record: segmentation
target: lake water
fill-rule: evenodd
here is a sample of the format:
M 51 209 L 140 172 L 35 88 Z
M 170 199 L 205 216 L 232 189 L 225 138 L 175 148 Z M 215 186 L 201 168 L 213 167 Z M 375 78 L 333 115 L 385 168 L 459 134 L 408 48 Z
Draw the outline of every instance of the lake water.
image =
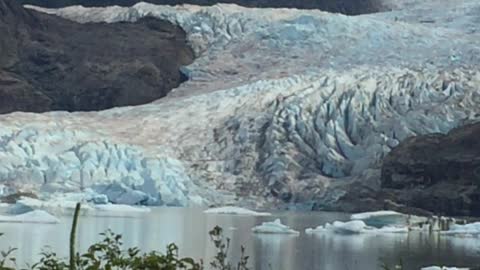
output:
M 104 217 L 82 216 L 79 222 L 77 242 L 81 251 L 85 251 L 89 245 L 102 239 L 98 234 L 108 229 L 123 235 L 125 247 L 137 246 L 145 250 L 165 250 L 166 245 L 173 242 L 178 244 L 181 255 L 191 257 L 209 262 L 214 254 L 214 249 L 208 238 L 208 231 L 216 225 L 223 227 L 226 235 L 232 239 L 231 246 L 232 259 L 236 261 L 240 246 L 244 245 L 250 258 L 251 269 L 264 270 L 370 270 L 381 269 L 380 265 L 381 261 L 393 264 L 402 259 L 406 269 L 418 269 L 423 266 L 434 265 L 471 266 L 480 264 L 480 238 L 458 238 L 418 233 L 377 235 L 305 235 L 304 229 L 336 220 L 348 220 L 348 215 L 340 213 L 310 212 L 306 213 L 284 212 L 275 214 L 271 217 L 255 217 L 224 215 L 205 215 L 201 209 L 169 208 L 155 208 L 150 213 L 134 217 Z M 62 223 L 53 225 L 41 224 L 0 224 L 0 231 L 6 234 L 0 238 L 0 251 L 12 246 L 20 248 L 15 254 L 21 265 L 39 258 L 39 254 L 45 246 L 49 246 L 62 256 L 67 256 L 71 217 L 66 216 L 61 218 Z M 282 235 L 257 235 L 251 233 L 251 228 L 265 221 L 270 221 L 278 216 L 282 222 L 301 232 L 300 236 Z

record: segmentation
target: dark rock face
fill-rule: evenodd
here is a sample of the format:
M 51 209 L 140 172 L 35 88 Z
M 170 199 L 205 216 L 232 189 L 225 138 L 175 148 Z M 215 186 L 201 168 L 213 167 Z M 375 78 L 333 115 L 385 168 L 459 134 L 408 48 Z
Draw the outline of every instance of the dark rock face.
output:
M 23 4 L 28 4 L 52 8 L 56 8 L 74 5 L 93 6 L 110 6 L 114 5 L 125 6 L 131 6 L 139 2 L 147 2 L 155 4 L 166 5 L 188 4 L 203 5 L 213 5 L 219 3 L 229 3 L 236 4 L 248 7 L 260 7 L 289 8 L 312 9 L 318 9 L 331 12 L 342 13 L 350 15 L 354 15 L 372 13 L 382 10 L 381 0 L 299 0 L 295 1 L 289 0 L 207 0 L 101 0 L 103 1 L 95 0 L 20 0 L 19 2 Z
M 382 169 L 381 182 L 381 187 L 384 192 L 390 192 L 398 203 L 427 210 L 437 214 L 450 215 L 480 216 L 480 123 L 467 125 L 453 130 L 448 135 L 436 134 L 414 137 L 406 140 L 397 147 L 385 158 Z
M 53 16 L 25 10 L 14 0 L 0 0 L 0 113 L 19 111 L 41 112 L 53 110 L 82 111 L 100 110 L 118 106 L 144 104 L 164 96 L 184 79 L 178 69 L 183 65 L 193 62 L 193 51 L 186 45 L 186 36 L 183 30 L 165 21 L 152 18 L 145 18 L 135 23 L 95 24 L 80 24 Z

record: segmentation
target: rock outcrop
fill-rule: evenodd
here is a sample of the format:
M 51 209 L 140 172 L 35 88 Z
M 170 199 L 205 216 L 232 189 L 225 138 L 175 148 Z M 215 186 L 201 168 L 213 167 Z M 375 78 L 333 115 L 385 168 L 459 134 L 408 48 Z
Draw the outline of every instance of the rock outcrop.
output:
M 193 53 L 186 43 L 184 30 L 165 21 L 153 18 L 145 18 L 134 23 L 107 24 L 103 23 L 84 25 L 60 18 L 24 9 L 14 0 L 0 0 L 0 114 L 16 111 L 42 112 L 51 110 L 84 111 L 100 110 L 118 106 L 136 105 L 150 102 L 164 96 L 173 88 L 183 81 L 184 77 L 179 70 L 181 66 L 191 63 L 193 59 Z
M 480 217 L 480 122 L 456 128 L 447 134 L 432 134 L 414 137 L 407 139 L 389 153 L 383 161 L 381 184 L 382 189 L 392 190 L 398 202 L 408 206 L 425 209 L 437 214 L 463 216 L 472 215 Z

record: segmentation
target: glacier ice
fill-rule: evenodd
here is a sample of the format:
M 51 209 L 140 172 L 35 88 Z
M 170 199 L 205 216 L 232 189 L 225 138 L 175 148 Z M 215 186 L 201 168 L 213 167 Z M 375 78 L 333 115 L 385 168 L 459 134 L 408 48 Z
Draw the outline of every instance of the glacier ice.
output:
M 249 201 L 260 205 L 276 205 L 280 201 L 291 203 L 313 203 L 321 207 L 333 206 L 345 194 L 347 185 L 359 181 L 373 189 L 379 188 L 378 177 L 383 157 L 400 142 L 410 136 L 437 132 L 445 133 L 455 127 L 479 119 L 480 112 L 478 88 L 480 84 L 478 32 L 466 32 L 462 25 L 479 29 L 474 17 L 461 14 L 480 6 L 478 1 L 468 0 L 456 5 L 431 5 L 431 12 L 442 18 L 454 13 L 453 17 L 426 26 L 415 21 L 417 10 L 403 10 L 352 17 L 312 10 L 274 9 L 253 9 L 224 4 L 207 7 L 189 5 L 175 6 L 160 6 L 144 3 L 129 7 L 85 8 L 76 6 L 55 10 L 28 7 L 81 22 L 101 22 L 134 21 L 147 15 L 175 22 L 184 29 L 198 57 L 192 65 L 182 68 L 182 72 L 188 73 L 190 80 L 173 90 L 167 98 L 146 105 L 113 109 L 94 113 L 62 113 L 30 114 L 16 113 L 0 117 L 0 158 L 7 162 L 0 165 L 0 181 L 46 192 L 79 190 L 81 184 L 98 192 L 108 191 L 109 201 L 143 204 L 182 205 L 197 203 L 220 205 Z M 406 21 L 394 21 L 395 13 Z M 60 159 L 43 153 L 55 153 Z
M 441 266 L 443 267 L 437 266 L 430 266 L 428 267 L 424 267 L 420 269 L 423 270 L 468 270 L 471 268 L 455 267 L 449 267 Z
M 254 211 L 244 208 L 229 206 L 225 207 L 211 208 L 204 211 L 204 213 L 209 214 L 222 214 L 235 215 L 256 216 L 268 216 L 272 215 L 270 213 L 262 212 L 258 212 Z
M 442 231 L 441 234 L 447 235 L 468 236 L 480 236 L 480 222 L 474 222 L 476 223 L 471 223 L 463 225 L 457 224 L 452 225 L 452 227 L 447 231 Z
M 380 227 L 391 225 L 410 225 L 411 219 L 418 220 L 420 218 L 411 218 L 413 217 L 398 212 L 392 211 L 376 211 L 372 212 L 367 212 L 352 214 L 350 218 L 352 220 L 360 220 L 364 222 L 369 226 Z
M 364 222 L 360 220 L 354 220 L 345 222 L 337 221 L 331 223 L 333 224 L 328 223 L 323 226 L 319 226 L 316 228 L 308 228 L 304 231 L 308 234 L 313 234 L 320 233 L 331 232 L 339 234 L 359 234 L 368 233 L 372 234 L 395 233 L 408 233 L 409 229 L 405 226 L 395 226 L 389 225 L 378 228 L 369 226 Z
M 136 147 L 102 141 L 98 142 L 90 141 L 86 134 L 73 131 L 50 130 L 45 132 L 29 128 L 18 131 L 0 131 L 0 157 L 3 161 L 0 165 L 0 181 L 10 188 L 17 187 L 25 191 L 42 191 L 49 194 L 66 193 L 70 198 L 66 201 L 85 201 L 100 204 L 111 203 L 126 204 L 165 205 L 186 206 L 190 204 L 189 196 L 195 196 L 195 185 L 187 175 L 181 163 L 168 157 L 147 157 Z M 194 203 L 202 203 L 196 198 Z
M 299 232 L 294 230 L 287 226 L 283 224 L 282 224 L 280 219 L 277 219 L 271 222 L 263 222 L 262 224 L 252 228 L 252 232 L 259 234 L 292 234 L 296 235 L 300 233 Z
M 37 223 L 52 224 L 61 222 L 58 219 L 47 212 L 42 210 L 34 210 L 29 212 L 21 214 L 15 215 L 3 216 L 5 215 L 0 215 L 0 223 Z

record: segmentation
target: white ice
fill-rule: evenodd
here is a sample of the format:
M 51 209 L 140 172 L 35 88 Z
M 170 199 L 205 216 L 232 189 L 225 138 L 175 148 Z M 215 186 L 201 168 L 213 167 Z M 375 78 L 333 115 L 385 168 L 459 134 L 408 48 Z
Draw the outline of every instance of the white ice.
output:
M 299 234 L 299 232 L 294 230 L 287 226 L 283 224 L 282 224 L 280 219 L 276 219 L 275 221 L 271 222 L 265 222 L 260 225 L 253 228 L 252 227 L 252 232 L 260 234 Z
M 404 214 L 397 212 L 388 210 L 384 210 L 382 211 L 364 212 L 360 213 L 352 214 L 350 218 L 353 220 L 363 220 L 372 218 L 376 218 L 381 217 L 381 218 L 385 217 L 396 216 L 404 216 Z
M 323 226 L 319 226 L 316 228 L 308 228 L 304 231 L 308 234 L 331 232 L 339 234 L 352 234 L 375 233 L 379 233 L 377 234 L 386 233 L 408 233 L 408 228 L 404 226 L 386 226 L 379 228 L 368 226 L 363 221 L 359 220 L 353 220 L 345 222 L 336 221 L 331 224 L 327 223 Z
M 437 266 L 431 266 L 427 267 L 421 268 L 421 270 L 468 270 L 471 268 L 463 268 L 453 267 L 449 267 L 441 266 L 443 267 Z
M 393 211 L 376 211 L 374 212 L 369 212 L 359 213 L 351 215 L 351 220 L 362 220 L 366 224 L 370 226 L 379 227 L 391 225 L 407 225 L 407 215 Z
M 442 231 L 441 234 L 449 235 L 468 236 L 480 236 L 480 222 L 474 222 L 476 223 L 472 223 L 463 225 L 456 224 L 451 226 L 450 230 L 446 231 Z
M 4 215 L 0 216 L 0 223 L 39 223 L 52 224 L 59 223 L 59 220 L 55 217 L 48 213 L 48 212 L 40 210 L 35 210 L 29 212 L 17 215 L 13 215 L 9 216 Z
M 262 212 L 258 212 L 251 210 L 243 208 L 230 206 L 225 206 L 227 207 L 211 208 L 209 209 L 204 211 L 204 213 L 209 214 L 223 214 L 236 215 L 257 216 L 270 216 L 271 214 L 272 213 Z
M 111 212 L 130 213 L 147 213 L 151 212 L 151 209 L 147 207 L 138 207 L 127 205 L 126 205 L 104 204 L 106 205 L 95 205 L 94 208 L 95 210 L 105 212 Z

